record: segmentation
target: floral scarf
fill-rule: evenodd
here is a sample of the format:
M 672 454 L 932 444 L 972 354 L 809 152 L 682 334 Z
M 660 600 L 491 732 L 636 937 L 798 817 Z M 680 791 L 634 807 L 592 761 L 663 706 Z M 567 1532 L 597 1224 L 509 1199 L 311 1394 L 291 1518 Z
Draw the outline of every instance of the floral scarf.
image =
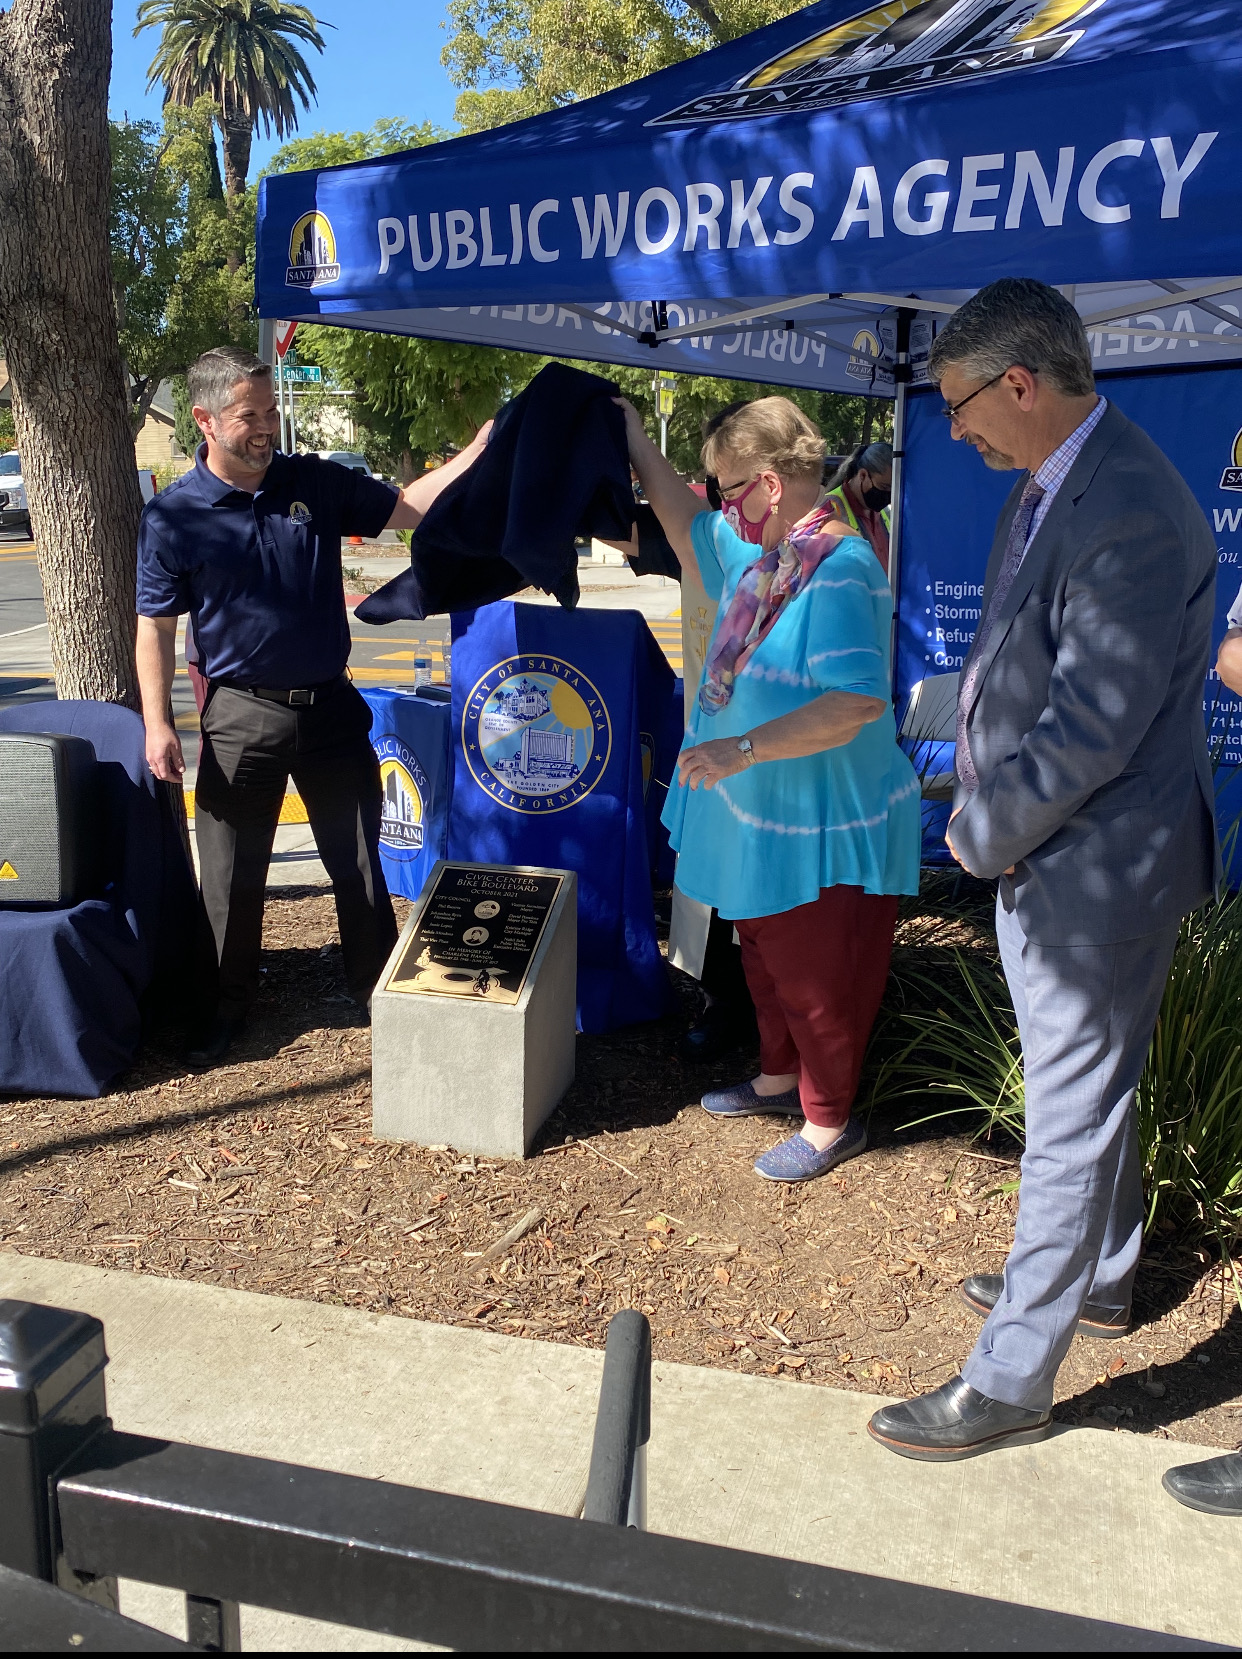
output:
M 718 714 L 731 700 L 736 679 L 789 602 L 805 587 L 824 558 L 830 556 L 842 540 L 858 533 L 838 517 L 831 499 L 823 501 L 795 525 L 774 550 L 764 553 L 743 571 L 709 653 L 698 699 L 701 710 L 708 716 Z

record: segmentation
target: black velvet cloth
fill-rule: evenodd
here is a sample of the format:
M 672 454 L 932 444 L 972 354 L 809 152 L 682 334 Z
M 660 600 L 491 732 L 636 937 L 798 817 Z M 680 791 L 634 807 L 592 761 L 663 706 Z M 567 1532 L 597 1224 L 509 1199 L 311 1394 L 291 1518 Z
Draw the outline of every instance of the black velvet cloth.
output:
M 653 508 L 645 503 L 637 503 L 634 509 L 639 545 L 638 556 L 630 561 L 634 576 L 657 575 L 672 578 L 680 582 L 682 573 L 680 563 L 668 540 Z
M 97 702 L 49 700 L 0 710 L 0 730 L 7 732 L 59 732 L 86 738 L 93 745 L 99 765 L 100 809 L 96 825 L 99 877 L 93 896 L 60 910 L 0 909 L 0 1093 L 96 1097 L 135 1057 L 141 1034 L 143 1001 L 159 985 L 185 1000 L 201 987 L 194 974 L 199 915 L 194 877 L 164 787 L 157 785 L 146 764 L 142 719 L 126 708 Z
M 555 362 L 542 369 L 522 392 L 499 412 L 484 454 L 437 498 L 413 535 L 410 567 L 357 607 L 357 617 L 372 624 L 475 609 L 531 586 L 553 595 L 568 609 L 578 602 L 576 538 L 629 539 L 635 516 L 623 412 L 613 400 L 620 393 L 613 381 Z

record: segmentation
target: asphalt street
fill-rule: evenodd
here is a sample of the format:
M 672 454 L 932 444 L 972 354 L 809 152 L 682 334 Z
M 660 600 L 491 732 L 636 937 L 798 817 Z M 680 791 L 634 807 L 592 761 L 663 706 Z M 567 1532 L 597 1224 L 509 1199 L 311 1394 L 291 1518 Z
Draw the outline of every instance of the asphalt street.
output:
M 352 643 L 350 670 L 357 685 L 413 685 L 416 659 L 429 658 L 433 683 L 445 683 L 451 674 L 450 623 L 448 616 L 372 627 L 357 621 L 353 609 L 361 595 L 349 590 L 360 585 L 358 576 L 385 581 L 404 568 L 403 556 L 393 557 L 372 544 L 364 549 L 349 548 L 343 558 Z M 43 599 L 34 544 L 27 539 L 0 538 L 0 707 L 56 696 Z M 681 670 L 680 592 L 676 583 L 656 577 L 633 578 L 628 570 L 581 561 L 582 605 L 640 610 L 678 674 Z M 284 806 L 269 880 L 280 885 L 326 882 L 301 801 L 291 786 Z M 175 724 L 182 736 L 187 767 L 185 779 L 188 812 L 193 819 L 199 718 L 184 661 L 184 623 L 178 632 L 177 669 L 172 696 Z M 556 603 L 543 595 L 522 597 L 537 603 Z

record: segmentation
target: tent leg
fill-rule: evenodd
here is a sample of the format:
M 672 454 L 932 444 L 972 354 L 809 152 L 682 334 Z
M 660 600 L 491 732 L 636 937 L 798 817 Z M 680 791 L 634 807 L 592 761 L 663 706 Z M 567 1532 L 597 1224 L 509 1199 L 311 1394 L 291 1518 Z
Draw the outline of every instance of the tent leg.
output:
M 908 350 L 904 353 L 898 352 L 894 413 L 893 444 L 892 503 L 890 538 L 889 580 L 893 600 L 892 634 L 890 644 L 891 671 L 895 676 L 897 667 L 897 636 L 900 602 L 901 548 L 904 519 L 903 504 L 905 419 L 906 415 L 907 382 L 899 373 L 903 367 L 908 371 Z

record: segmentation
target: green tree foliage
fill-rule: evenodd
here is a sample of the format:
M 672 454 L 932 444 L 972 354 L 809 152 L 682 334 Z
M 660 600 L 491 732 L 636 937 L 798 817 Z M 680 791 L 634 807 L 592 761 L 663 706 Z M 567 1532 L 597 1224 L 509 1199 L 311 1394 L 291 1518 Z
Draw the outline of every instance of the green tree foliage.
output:
M 449 0 L 448 13 L 452 35 L 442 58 L 453 82 L 463 89 L 456 106 L 457 122 L 468 132 L 493 127 L 613 89 L 760 27 L 797 9 L 806 0 Z
M 319 131 L 292 140 L 276 151 L 265 173 L 311 170 L 377 157 L 431 144 L 453 136 L 429 122 L 416 123 L 388 117 L 377 120 L 369 130 L 350 133 Z
M 350 413 L 364 434 L 363 447 L 369 459 L 407 480 L 421 469 L 424 459 L 469 441 L 481 424 L 538 369 L 540 360 L 529 355 L 495 349 L 318 326 L 302 326 L 297 335 L 298 353 L 308 362 L 318 363 L 337 386 L 356 394 Z M 365 133 L 319 132 L 294 141 L 276 153 L 269 170 L 273 172 L 310 168 L 363 159 L 433 143 L 447 135 L 432 126 L 383 119 Z M 323 411 L 318 411 L 317 431 L 324 432 Z
M 147 121 L 111 125 L 112 195 L 109 228 L 121 347 L 130 376 L 130 418 L 135 432 L 140 428 L 161 380 L 184 371 L 200 352 L 228 341 L 253 345 L 254 327 L 246 318 L 252 280 L 244 268 L 221 186 L 213 132 L 216 109 L 209 99 L 201 99 L 189 111 L 172 106 L 165 109 L 163 130 Z
M 317 87 L 296 42 L 325 50 L 317 19 L 308 7 L 289 0 L 139 0 L 135 35 L 148 28 L 160 28 L 160 43 L 149 70 L 148 88 L 163 82 L 166 102 L 190 108 L 205 96 L 215 101 L 223 140 L 225 192 L 231 200 L 244 196 L 253 136 L 259 125 L 283 138 L 297 128 L 297 103 L 307 110 Z
M 673 412 L 668 431 L 668 458 L 680 472 L 701 477 L 700 453 L 703 423 L 729 403 L 774 395 L 789 397 L 817 424 L 826 441 L 829 454 L 845 454 L 866 435 L 870 439 L 891 437 L 891 406 L 888 401 L 775 385 L 767 385 L 702 376 L 677 376 Z M 629 367 L 582 364 L 615 380 L 638 410 L 652 436 L 658 438 L 659 424 L 651 371 Z

